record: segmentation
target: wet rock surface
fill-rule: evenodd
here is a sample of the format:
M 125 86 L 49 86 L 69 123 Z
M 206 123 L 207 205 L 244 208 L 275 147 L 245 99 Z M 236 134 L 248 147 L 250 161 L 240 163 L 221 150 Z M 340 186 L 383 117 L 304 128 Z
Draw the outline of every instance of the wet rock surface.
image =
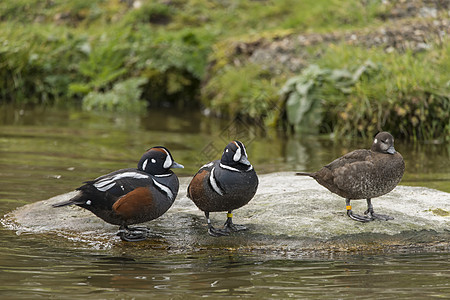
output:
M 343 253 L 363 251 L 447 251 L 450 247 L 450 194 L 427 188 L 399 186 L 390 193 L 373 200 L 374 208 L 376 212 L 393 216 L 395 220 L 360 223 L 350 220 L 345 214 L 345 201 L 327 190 L 309 178 L 296 176 L 292 173 L 274 173 L 260 176 L 260 186 L 254 199 L 246 206 L 234 212 L 234 222 L 248 226 L 248 231 L 233 233 L 229 236 L 217 238 L 208 236 L 204 216 L 185 195 L 186 188 L 190 178 L 181 178 L 180 193 L 172 208 L 160 218 L 144 224 L 153 233 L 146 241 L 133 243 L 122 242 L 116 235 L 118 227 L 106 223 L 89 212 L 76 206 L 59 208 L 52 208 L 51 204 L 70 198 L 74 192 L 61 195 L 21 207 L 6 215 L 2 220 L 3 225 L 19 234 L 26 233 L 49 236 L 61 243 L 67 242 L 67 247 L 73 247 L 74 242 L 81 247 L 108 248 L 134 247 L 151 250 L 159 249 L 177 253 L 217 250 L 235 250 L 297 256 L 324 253 Z M 213 225 L 220 227 L 226 219 L 226 213 L 211 213 Z M 363 201 L 352 201 L 353 208 L 356 213 L 363 213 L 367 204 Z

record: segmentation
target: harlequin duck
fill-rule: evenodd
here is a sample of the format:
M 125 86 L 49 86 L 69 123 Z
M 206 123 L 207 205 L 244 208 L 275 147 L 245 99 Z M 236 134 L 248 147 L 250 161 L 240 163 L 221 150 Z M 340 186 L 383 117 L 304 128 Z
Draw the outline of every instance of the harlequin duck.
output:
M 296 174 L 309 176 L 332 192 L 342 197 L 346 198 L 346 204 L 347 214 L 351 219 L 362 222 L 368 222 L 376 219 L 387 220 L 394 219 L 391 217 L 374 213 L 371 198 L 379 197 L 393 190 L 402 178 L 405 168 L 404 161 L 400 153 L 396 152 L 394 148 L 394 138 L 389 132 L 380 132 L 375 137 L 372 146 L 370 150 L 363 149 L 355 150 L 335 160 L 318 171 L 313 173 L 307 173 L 301 172 Z M 349 200 L 366 199 L 368 208 L 364 216 L 353 214 Z
M 169 168 L 184 168 L 181 164 L 176 163 L 167 148 L 158 146 L 150 149 L 143 155 L 138 164 L 137 169 L 133 168 L 123 169 L 99 177 L 92 181 L 88 181 L 82 186 L 78 188 L 79 193 L 71 199 L 64 202 L 53 204 L 53 207 L 58 207 L 75 204 L 90 211 L 108 223 L 121 226 L 118 235 L 125 241 L 138 241 L 145 240 L 148 231 L 146 227 L 128 227 L 128 225 L 146 222 L 157 218 L 164 214 L 172 205 L 178 193 L 179 182 L 177 177 Z
M 245 226 L 232 223 L 232 211 L 245 205 L 252 199 L 256 192 L 258 184 L 258 178 L 254 169 L 248 159 L 245 147 L 240 141 L 231 141 L 225 148 L 221 160 L 216 160 L 202 166 L 193 178 L 188 187 L 187 191 L 187 195 L 195 204 L 200 210 L 204 211 L 207 220 L 208 228 L 208 233 L 213 236 L 229 235 L 229 231 L 235 231 L 246 230 Z M 227 219 L 223 229 L 217 229 L 212 226 L 209 216 L 210 212 L 220 212 L 227 211 Z

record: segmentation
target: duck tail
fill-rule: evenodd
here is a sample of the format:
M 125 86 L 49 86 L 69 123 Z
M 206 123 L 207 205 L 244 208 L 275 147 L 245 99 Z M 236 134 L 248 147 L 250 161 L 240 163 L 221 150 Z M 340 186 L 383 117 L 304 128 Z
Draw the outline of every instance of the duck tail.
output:
M 71 199 L 56 203 L 52 204 L 52 207 L 56 208 L 70 205 L 76 205 L 85 203 L 87 201 L 85 201 L 83 193 L 81 193 L 79 192 L 78 194 L 71 198 Z
M 300 172 L 296 172 L 296 174 L 294 175 L 301 176 L 308 176 L 313 177 L 313 174 L 315 173 Z
M 68 200 L 66 201 L 61 202 L 53 204 L 52 203 L 52 207 L 57 208 L 57 207 L 61 207 L 76 204 L 70 200 Z

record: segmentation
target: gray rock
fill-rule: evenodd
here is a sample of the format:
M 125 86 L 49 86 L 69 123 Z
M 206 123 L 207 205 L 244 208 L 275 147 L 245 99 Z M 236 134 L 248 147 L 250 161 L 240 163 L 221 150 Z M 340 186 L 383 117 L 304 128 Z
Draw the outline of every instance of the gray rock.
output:
M 295 256 L 320 253 L 336 253 L 360 251 L 401 251 L 405 249 L 446 250 L 450 249 L 450 194 L 428 188 L 418 187 L 398 186 L 391 192 L 372 201 L 378 212 L 395 217 L 390 221 L 375 221 L 368 223 L 355 222 L 345 215 L 345 200 L 333 194 L 310 178 L 296 176 L 292 173 L 274 173 L 259 176 L 260 184 L 256 195 L 247 205 L 235 211 L 233 221 L 247 226 L 249 230 L 218 238 L 208 236 L 204 215 L 186 196 L 186 188 L 190 178 L 181 178 L 179 195 L 171 209 L 163 217 L 144 224 L 157 236 L 150 237 L 148 241 L 132 243 L 123 242 L 115 235 L 119 227 L 106 223 L 89 212 L 76 206 L 59 208 L 52 208 L 51 204 L 71 198 L 74 192 L 61 195 L 42 201 L 23 206 L 8 214 L 2 220 L 3 225 L 19 233 L 43 234 L 61 236 L 61 244 L 68 240 L 67 247 L 73 247 L 73 241 L 96 248 L 109 248 L 120 247 L 125 243 L 129 247 L 148 247 L 183 253 L 208 249 L 220 249 L 270 253 Z M 218 225 L 226 221 L 226 213 L 211 213 L 212 223 Z M 354 211 L 361 213 L 366 209 L 366 201 L 352 201 Z

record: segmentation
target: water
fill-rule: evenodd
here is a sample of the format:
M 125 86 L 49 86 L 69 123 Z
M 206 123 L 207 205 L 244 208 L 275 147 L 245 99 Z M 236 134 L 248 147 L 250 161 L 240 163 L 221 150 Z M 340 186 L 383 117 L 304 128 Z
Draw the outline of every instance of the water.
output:
M 9 236 L 1 241 L 2 267 L 0 290 L 3 299 L 28 298 L 60 298 L 73 299 L 81 297 L 92 299 L 148 299 L 154 297 L 161 299 L 175 299 L 209 297 L 216 299 L 229 298 L 282 299 L 293 297 L 304 298 L 329 298 L 336 299 L 360 297 L 378 299 L 406 298 L 412 296 L 416 299 L 445 298 L 450 294 L 450 255 L 446 253 L 413 253 L 386 255 L 358 255 L 325 259 L 321 258 L 288 259 L 223 251 L 196 253 L 189 255 L 165 255 L 164 251 L 154 252 L 152 256 L 145 256 L 129 251 L 126 246 L 113 252 L 84 249 L 72 249 L 53 247 L 49 249 L 46 241 L 40 241 L 32 237 L 17 237 Z
M 0 228 L 0 296 L 5 299 L 24 298 L 73 298 L 84 296 L 95 299 L 123 298 L 136 299 L 156 297 L 171 299 L 202 297 L 227 298 L 236 297 L 277 299 L 290 297 L 307 298 L 375 298 L 412 297 L 419 298 L 446 297 L 450 295 L 449 250 L 445 247 L 406 247 L 389 251 L 384 248 L 371 251 L 332 252 L 298 251 L 293 254 L 288 251 L 261 251 L 257 249 L 243 250 L 238 247 L 236 240 L 226 239 L 218 240 L 213 247 L 203 247 L 182 251 L 171 249 L 164 241 L 165 237 L 137 245 L 118 243 L 104 249 L 49 233 L 38 234 L 24 233 L 18 236 L 15 231 Z M 209 158 L 218 158 L 223 148 L 232 135 L 237 136 L 246 143 L 250 159 L 258 173 L 299 170 L 312 171 L 354 148 L 369 147 L 370 141 L 334 143 L 326 138 L 303 137 L 285 138 L 275 131 L 264 132 L 259 126 L 250 126 L 238 120 L 233 122 L 208 119 L 194 112 L 151 111 L 146 115 L 140 116 L 84 113 L 73 109 L 62 111 L 55 109 L 16 109 L 4 106 L 0 110 L 0 216 L 20 206 L 74 190 L 83 181 L 120 168 L 134 166 L 144 151 L 151 146 L 162 144 L 170 149 L 176 161 L 185 165 L 185 169 L 176 171 L 179 176 L 190 176 Z M 396 149 L 404 155 L 407 168 L 402 184 L 428 187 L 450 192 L 449 145 L 406 144 L 396 140 Z M 405 240 L 447 242 L 448 234 L 441 235 L 431 231 L 397 235 Z M 186 219 L 194 232 L 208 240 L 204 232 L 204 221 L 190 215 Z M 259 238 L 255 230 L 239 236 L 238 242 Z

